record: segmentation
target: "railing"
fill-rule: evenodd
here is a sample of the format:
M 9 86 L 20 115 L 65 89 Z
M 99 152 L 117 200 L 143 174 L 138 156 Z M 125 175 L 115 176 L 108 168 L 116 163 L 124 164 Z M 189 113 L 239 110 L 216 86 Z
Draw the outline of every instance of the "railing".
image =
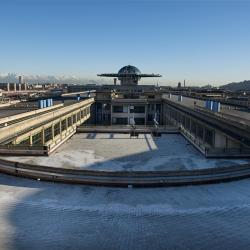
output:
M 82 124 L 82 125 L 78 127 L 81 128 L 131 128 L 131 125 L 98 125 L 86 124 Z M 136 128 L 153 128 L 156 126 L 152 125 L 135 125 Z M 176 126 L 160 125 L 159 124 L 158 128 L 166 128 L 164 129 L 173 128 L 177 128 Z
M 200 152 L 201 151 L 204 155 L 206 151 L 206 148 L 204 144 L 205 143 L 195 137 L 192 133 L 188 132 L 181 124 L 180 128 L 181 134 L 188 138 L 191 142 L 193 142 L 194 145 L 199 148 Z
M 105 126 L 101 126 L 89 125 L 91 126 L 86 125 L 82 125 L 77 128 L 77 132 L 80 133 L 125 133 L 129 133 L 131 130 L 131 125 L 119 125 Z M 156 131 L 156 130 L 155 126 L 137 125 L 139 126 L 136 125 L 134 129 L 136 132 L 141 133 L 151 133 Z M 179 133 L 179 131 L 178 127 L 172 126 L 158 126 L 157 131 L 160 133 Z

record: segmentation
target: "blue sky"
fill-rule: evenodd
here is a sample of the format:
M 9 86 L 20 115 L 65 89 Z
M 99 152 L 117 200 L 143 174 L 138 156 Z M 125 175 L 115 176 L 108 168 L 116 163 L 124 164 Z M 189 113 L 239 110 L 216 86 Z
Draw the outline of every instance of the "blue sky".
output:
M 131 64 L 137 66 L 143 73 L 159 73 L 164 76 L 159 82 L 163 84 L 174 84 L 184 79 L 191 84 L 221 84 L 229 82 L 250 79 L 250 1 L 158 1 L 142 0 L 134 1 L 118 0 L 114 1 L 102 0 L 87 1 L 41 0 L 0 0 L 0 73 L 9 72 L 15 72 L 19 74 L 68 75 L 90 78 L 96 78 L 97 73 L 118 71 L 123 65 Z

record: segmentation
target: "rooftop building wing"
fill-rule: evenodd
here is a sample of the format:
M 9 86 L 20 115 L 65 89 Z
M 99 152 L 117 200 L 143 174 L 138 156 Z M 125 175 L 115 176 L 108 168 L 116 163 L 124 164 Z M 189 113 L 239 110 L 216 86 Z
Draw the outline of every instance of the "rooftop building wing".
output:
M 116 77 L 120 76 L 116 73 L 104 73 L 102 74 L 97 74 L 97 76 L 104 77 Z
M 137 75 L 140 77 L 161 77 L 163 76 L 159 74 L 155 74 L 151 73 L 153 74 L 143 74 Z

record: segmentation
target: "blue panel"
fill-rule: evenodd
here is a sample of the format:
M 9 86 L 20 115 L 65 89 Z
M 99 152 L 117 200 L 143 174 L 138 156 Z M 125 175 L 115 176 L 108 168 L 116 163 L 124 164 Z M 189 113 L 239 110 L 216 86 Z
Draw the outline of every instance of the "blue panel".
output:
M 43 100 L 43 107 L 46 108 L 47 106 L 46 100 Z
M 43 100 L 39 100 L 39 108 L 41 109 L 45 106 L 43 104 Z

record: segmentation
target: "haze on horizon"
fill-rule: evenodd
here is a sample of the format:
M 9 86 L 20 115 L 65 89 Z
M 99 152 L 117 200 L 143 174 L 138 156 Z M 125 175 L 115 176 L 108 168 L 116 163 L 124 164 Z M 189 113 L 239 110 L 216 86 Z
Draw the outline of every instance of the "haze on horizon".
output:
M 161 73 L 164 78 L 153 80 L 153 84 L 157 81 L 162 85 L 175 85 L 179 81 L 185 80 L 192 85 L 203 85 L 207 84 L 218 85 L 250 79 L 250 51 L 249 46 L 250 42 L 249 17 L 250 1 L 161 1 L 139 0 L 135 1 L 125 0 L 116 1 L 112 0 L 77 1 L 41 0 L 2 0 L 0 4 L 1 13 L 0 20 L 1 43 L 0 48 L 1 53 L 0 70 L 0 75 L 12 72 L 19 74 L 29 75 L 75 76 L 79 78 L 97 79 L 96 74 L 107 72 L 116 72 L 123 66 L 128 64 L 135 65 L 144 73 Z

